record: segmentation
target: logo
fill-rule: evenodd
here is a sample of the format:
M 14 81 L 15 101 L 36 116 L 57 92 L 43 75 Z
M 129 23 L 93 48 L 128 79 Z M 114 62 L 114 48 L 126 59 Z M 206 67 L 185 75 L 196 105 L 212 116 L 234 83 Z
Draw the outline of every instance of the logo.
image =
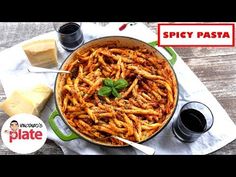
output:
M 47 130 L 45 125 L 43 121 L 37 117 L 33 115 L 29 114 L 18 114 L 13 116 L 6 120 L 2 127 L 1 134 L 1 135 L 3 142 L 6 146 L 8 148 L 12 151 L 21 154 L 26 154 L 34 152 L 41 148 L 44 145 L 47 138 Z
M 182 23 L 174 24 L 163 24 L 159 23 L 158 26 L 158 46 L 162 46 L 191 47 L 195 47 L 193 46 L 200 47 L 234 47 L 235 45 L 235 25 L 233 24 L 222 24 L 224 23 L 218 24 L 214 23 L 210 24 L 192 23 L 187 23 L 180 24 Z

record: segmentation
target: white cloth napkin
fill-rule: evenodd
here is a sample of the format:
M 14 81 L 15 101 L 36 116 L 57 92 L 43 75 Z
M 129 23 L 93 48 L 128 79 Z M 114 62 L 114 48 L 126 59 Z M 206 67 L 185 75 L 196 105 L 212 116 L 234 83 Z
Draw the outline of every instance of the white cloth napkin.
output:
M 175 71 L 178 79 L 180 95 L 178 105 L 174 115 L 172 119 L 166 127 L 158 135 L 142 144 L 150 146 L 156 149 L 156 154 L 208 154 L 224 146 L 232 141 L 236 138 L 236 126 L 219 103 L 203 84 L 183 61 L 177 54 L 177 61 L 174 66 Z M 0 78 L 5 92 L 7 96 L 16 88 L 20 88 L 37 83 L 44 83 L 53 88 L 56 74 L 41 74 L 29 73 L 26 69 L 27 65 L 29 64 L 26 56 L 21 48 L 22 44 L 29 41 L 25 41 L 0 53 Z M 193 100 L 203 102 L 212 110 L 214 117 L 214 123 L 212 128 L 206 133 L 201 136 L 198 140 L 193 143 L 183 143 L 176 139 L 173 134 L 171 128 L 172 122 L 177 116 L 182 105 L 188 101 L 192 101 Z M 88 142 L 82 139 L 78 139 L 66 142 L 59 139 L 51 129 L 48 123 L 48 118 L 55 108 L 54 99 L 54 95 L 49 101 L 39 117 L 46 123 L 48 130 L 48 138 L 56 142 L 62 149 L 65 154 L 83 154 L 90 155 L 95 154 L 99 155 L 106 154 L 143 154 L 143 153 L 131 147 L 123 148 L 112 148 L 102 147 Z M 118 35 L 133 37 L 148 42 L 157 40 L 157 36 L 141 22 L 131 26 L 129 24 L 122 32 L 117 29 L 124 23 L 111 23 L 105 27 L 100 26 L 92 23 L 84 23 L 82 26 L 86 42 L 95 38 L 103 36 Z M 57 40 L 59 60 L 59 66 L 68 55 L 69 53 L 64 51 Z M 45 39 L 52 38 L 57 39 L 56 32 L 50 32 L 36 37 L 30 40 Z M 59 127 L 66 132 L 70 132 L 69 128 L 65 125 L 63 121 L 58 117 L 56 121 Z M 159 47 L 158 48 L 159 51 L 168 58 L 170 57 L 166 51 Z

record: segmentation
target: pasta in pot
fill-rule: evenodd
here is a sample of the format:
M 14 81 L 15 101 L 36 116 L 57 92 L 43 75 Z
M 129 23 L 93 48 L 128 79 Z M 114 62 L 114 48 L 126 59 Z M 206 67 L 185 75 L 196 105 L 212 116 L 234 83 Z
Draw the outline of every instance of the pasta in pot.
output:
M 71 126 L 84 135 L 98 142 L 115 145 L 124 145 L 124 143 L 116 139 L 112 138 L 112 134 L 135 142 L 140 142 L 149 138 L 165 125 L 173 112 L 176 102 L 177 88 L 175 76 L 168 62 L 163 58 L 145 49 L 137 48 L 100 47 L 96 48 L 91 48 L 85 52 L 76 52 L 72 61 L 63 68 L 72 74 L 60 74 L 59 101 L 59 106 L 63 115 Z M 109 96 L 99 96 L 98 91 L 103 85 L 103 81 L 107 78 L 114 80 L 123 79 L 128 82 L 128 86 L 119 91 L 120 97 Z

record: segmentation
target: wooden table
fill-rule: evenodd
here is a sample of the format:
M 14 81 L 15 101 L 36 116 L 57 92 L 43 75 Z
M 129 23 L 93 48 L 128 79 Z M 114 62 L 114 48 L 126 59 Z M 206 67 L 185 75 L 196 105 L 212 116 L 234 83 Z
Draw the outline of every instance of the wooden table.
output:
M 236 55 L 236 48 L 203 48 L 197 47 L 195 48 L 174 48 L 176 51 L 206 86 L 216 98 L 227 112 L 235 124 L 236 122 Z M 0 51 L 1 51 L 21 42 L 29 39 L 36 36 L 53 30 L 52 23 L 43 23 L 0 23 Z M 33 154 L 62 154 L 62 150 L 53 142 L 48 139 L 46 143 L 42 148 Z M 232 154 L 236 155 L 236 140 L 217 151 L 211 154 Z M 0 154 L 15 154 L 6 148 L 3 144 L 0 138 Z M 0 128 L 5 121 L 8 115 L 0 111 Z M 1 83 L 0 84 L 0 102 L 6 99 Z M 156 32 L 157 23 L 144 23 L 151 29 Z M 104 25 L 107 23 L 98 23 Z

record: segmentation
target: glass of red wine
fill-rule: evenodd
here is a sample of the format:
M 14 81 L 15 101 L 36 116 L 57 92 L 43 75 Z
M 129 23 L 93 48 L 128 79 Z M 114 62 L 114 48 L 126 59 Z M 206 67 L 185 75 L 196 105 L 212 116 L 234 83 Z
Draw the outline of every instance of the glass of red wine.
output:
M 213 115 L 211 111 L 205 104 L 195 101 L 193 101 L 186 103 L 181 109 L 179 115 L 173 123 L 172 125 L 172 129 L 174 134 L 180 141 L 190 143 L 196 141 L 200 136 L 206 132 L 212 127 L 214 120 L 214 119 Z
M 83 23 L 75 22 L 54 22 L 53 24 L 54 28 L 57 32 L 59 41 L 62 47 L 67 51 L 71 52 L 73 51 L 84 43 L 84 38 L 83 33 L 81 29 L 81 24 Z

